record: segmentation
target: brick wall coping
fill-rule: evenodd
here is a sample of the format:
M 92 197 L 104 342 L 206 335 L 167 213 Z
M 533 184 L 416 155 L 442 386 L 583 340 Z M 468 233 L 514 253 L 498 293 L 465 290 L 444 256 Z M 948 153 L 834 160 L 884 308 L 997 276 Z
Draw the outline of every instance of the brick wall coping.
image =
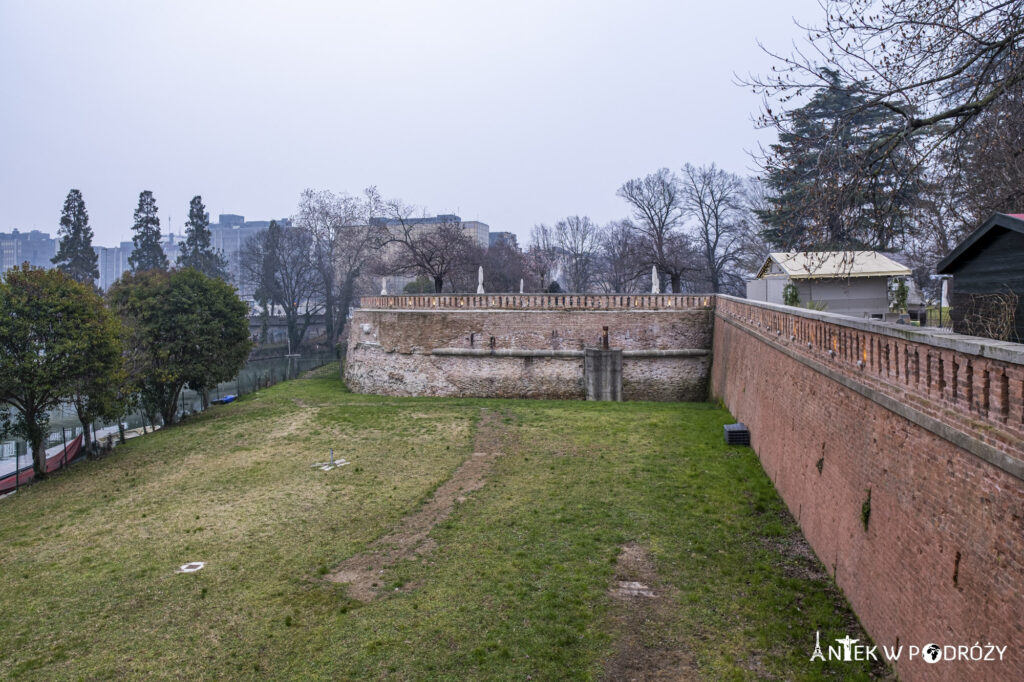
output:
M 714 295 L 656 294 L 424 294 L 422 295 L 364 296 L 360 298 L 360 307 L 369 310 L 402 310 L 409 311 L 442 310 L 590 310 L 596 311 L 621 310 L 663 310 L 668 311 L 714 308 Z
M 532 357 L 555 358 L 582 358 L 585 354 L 584 350 L 513 349 L 503 348 L 490 349 L 484 348 L 435 348 L 430 351 L 431 355 L 448 356 L 493 357 Z M 647 350 L 622 350 L 622 356 L 630 358 L 701 357 L 710 355 L 711 351 L 707 349 L 651 349 Z
M 753 300 L 726 295 L 719 294 L 715 297 L 776 312 L 897 338 L 914 343 L 925 344 L 965 354 L 975 355 L 1015 364 L 1024 365 L 1024 344 L 1000 341 L 986 338 L 957 334 L 944 329 L 926 328 L 858 318 L 839 314 Z

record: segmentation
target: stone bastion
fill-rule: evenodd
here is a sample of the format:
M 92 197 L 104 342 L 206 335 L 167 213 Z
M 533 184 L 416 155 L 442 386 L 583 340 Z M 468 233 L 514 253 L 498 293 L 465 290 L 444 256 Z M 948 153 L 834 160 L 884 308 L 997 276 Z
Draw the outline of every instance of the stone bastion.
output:
M 346 381 L 352 391 L 384 395 L 580 399 L 585 398 L 584 367 L 585 349 L 602 347 L 606 326 L 610 348 L 622 350 L 622 398 L 626 400 L 697 401 L 707 400 L 713 329 L 713 297 L 681 295 L 456 294 L 364 297 L 352 320 L 346 360 Z

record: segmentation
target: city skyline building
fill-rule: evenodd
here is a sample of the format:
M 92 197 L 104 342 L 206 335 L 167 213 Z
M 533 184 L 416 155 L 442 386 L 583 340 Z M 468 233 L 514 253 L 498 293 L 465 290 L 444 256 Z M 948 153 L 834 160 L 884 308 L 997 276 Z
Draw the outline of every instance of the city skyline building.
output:
M 59 240 L 51 239 L 49 234 L 36 230 L 21 232 L 16 228 L 8 233 L 0 233 L 0 272 L 5 272 L 26 262 L 34 266 L 48 268 L 54 267 L 51 259 L 56 255 Z
M 217 217 L 217 222 L 209 224 L 211 246 L 225 258 L 229 280 L 243 299 L 252 297 L 252 286 L 245 282 L 242 274 L 240 253 L 246 241 L 270 226 L 271 220 L 247 221 L 242 214 L 221 213 Z M 27 261 L 35 267 L 54 268 L 51 260 L 57 252 L 60 240 L 49 233 L 36 230 L 25 232 L 14 229 L 9 233 L 0 233 L 0 274 Z M 412 219 L 413 235 L 445 225 L 458 225 L 474 243 L 485 249 L 499 242 L 518 248 L 518 240 L 513 232 L 490 232 L 489 224 L 476 220 L 463 221 L 460 216 L 451 213 Z M 129 239 L 114 246 L 94 245 L 99 273 L 94 285 L 105 292 L 126 272 L 130 270 L 129 258 L 135 246 Z M 183 234 L 171 231 L 161 234 L 161 246 L 171 265 L 174 266 L 185 238 Z M 389 291 L 400 293 L 408 283 L 415 281 L 416 277 L 385 272 Z M 393 229 L 400 225 L 398 220 L 376 217 L 370 220 Z M 282 227 L 293 226 L 289 218 L 275 220 Z M 397 243 L 387 246 L 388 251 L 398 248 Z
M 246 221 L 244 215 L 232 214 L 219 214 L 217 223 L 209 224 L 212 247 L 221 252 L 227 262 L 227 271 L 232 283 L 243 297 L 252 293 L 244 291 L 241 275 L 240 254 L 241 249 L 247 239 L 269 227 L 271 220 Z M 40 230 L 22 232 L 16 228 L 9 232 L 0 232 L 0 274 L 27 262 L 33 266 L 49 269 L 55 267 L 51 260 L 57 253 L 60 239 Z M 133 241 L 122 241 L 115 246 L 92 245 L 97 256 L 99 276 L 94 282 L 104 292 L 125 273 L 130 270 L 129 257 L 134 249 Z M 175 265 L 185 235 L 173 232 L 161 233 L 161 246 L 171 265 Z M 289 218 L 281 218 L 276 222 L 283 227 L 292 226 Z

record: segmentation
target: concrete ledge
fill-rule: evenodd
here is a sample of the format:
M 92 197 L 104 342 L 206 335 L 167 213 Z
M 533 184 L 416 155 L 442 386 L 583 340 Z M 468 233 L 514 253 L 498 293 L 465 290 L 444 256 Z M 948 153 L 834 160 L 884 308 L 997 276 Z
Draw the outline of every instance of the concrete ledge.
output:
M 1005 362 L 1024 365 L 1024 344 L 1013 343 L 978 337 L 962 335 L 945 330 L 915 327 L 856 318 L 844 315 L 752 300 L 719 294 L 718 298 L 775 312 L 842 326 L 902 339 L 912 342 L 926 344 L 965 354 L 975 355 Z
M 545 350 L 511 349 L 440 348 L 435 348 L 430 353 L 431 355 L 448 356 L 499 357 L 531 357 L 554 358 L 584 358 L 585 352 L 581 350 Z
M 650 350 L 623 350 L 623 358 L 629 358 L 640 357 L 644 358 L 663 357 L 699 357 L 711 355 L 712 350 L 704 349 L 652 349 Z

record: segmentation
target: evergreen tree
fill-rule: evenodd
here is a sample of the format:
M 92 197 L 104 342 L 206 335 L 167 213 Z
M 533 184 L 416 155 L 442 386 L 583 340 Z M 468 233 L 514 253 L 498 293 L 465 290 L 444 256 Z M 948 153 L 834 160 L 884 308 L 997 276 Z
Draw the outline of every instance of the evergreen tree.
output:
M 147 190 L 140 193 L 138 206 L 134 213 L 133 240 L 134 249 L 129 258 L 129 264 L 133 272 L 152 270 L 166 270 L 170 265 L 160 243 L 160 223 L 157 214 L 157 207 L 152 192 Z
M 227 280 L 227 263 L 219 251 L 214 249 L 211 245 L 211 233 L 209 229 L 209 220 L 201 196 L 197 195 L 191 199 L 189 210 L 189 218 L 186 224 L 186 239 L 182 246 L 177 261 L 178 266 L 185 268 L 192 268 L 208 276 Z
M 58 232 L 61 237 L 57 255 L 51 261 L 60 270 L 79 283 L 90 285 L 99 277 L 98 258 L 92 247 L 93 232 L 88 223 L 88 215 L 81 192 L 77 189 L 71 189 L 65 200 Z
M 118 410 L 108 392 L 124 380 L 120 327 L 93 287 L 76 282 L 59 270 L 45 270 L 25 265 L 6 272 L 0 284 L 0 431 L 9 430 L 30 442 L 36 476 L 45 476 L 45 447 L 50 411 L 70 398 L 74 400 L 85 425 L 94 418 L 115 416 Z
M 757 212 L 767 227 L 761 236 L 781 249 L 890 249 L 897 245 L 910 228 L 910 211 L 920 184 L 919 173 L 906 152 L 893 153 L 880 161 L 872 161 L 873 145 L 891 135 L 899 125 L 898 117 L 884 108 L 866 106 L 868 99 L 857 84 L 846 83 L 836 72 L 830 72 L 829 86 L 821 87 L 805 105 L 787 114 L 787 125 L 767 155 L 764 181 L 768 190 L 768 208 Z
M 128 337 L 127 347 L 131 349 L 129 370 L 140 389 L 140 403 L 151 421 L 158 413 L 166 425 L 174 423 L 181 391 L 187 385 L 194 390 L 205 392 L 220 382 L 230 380 L 244 365 L 252 346 L 248 322 L 248 307 L 227 283 L 189 269 L 168 272 L 155 270 L 126 274 L 110 290 L 108 297 L 111 306 L 120 316 Z

